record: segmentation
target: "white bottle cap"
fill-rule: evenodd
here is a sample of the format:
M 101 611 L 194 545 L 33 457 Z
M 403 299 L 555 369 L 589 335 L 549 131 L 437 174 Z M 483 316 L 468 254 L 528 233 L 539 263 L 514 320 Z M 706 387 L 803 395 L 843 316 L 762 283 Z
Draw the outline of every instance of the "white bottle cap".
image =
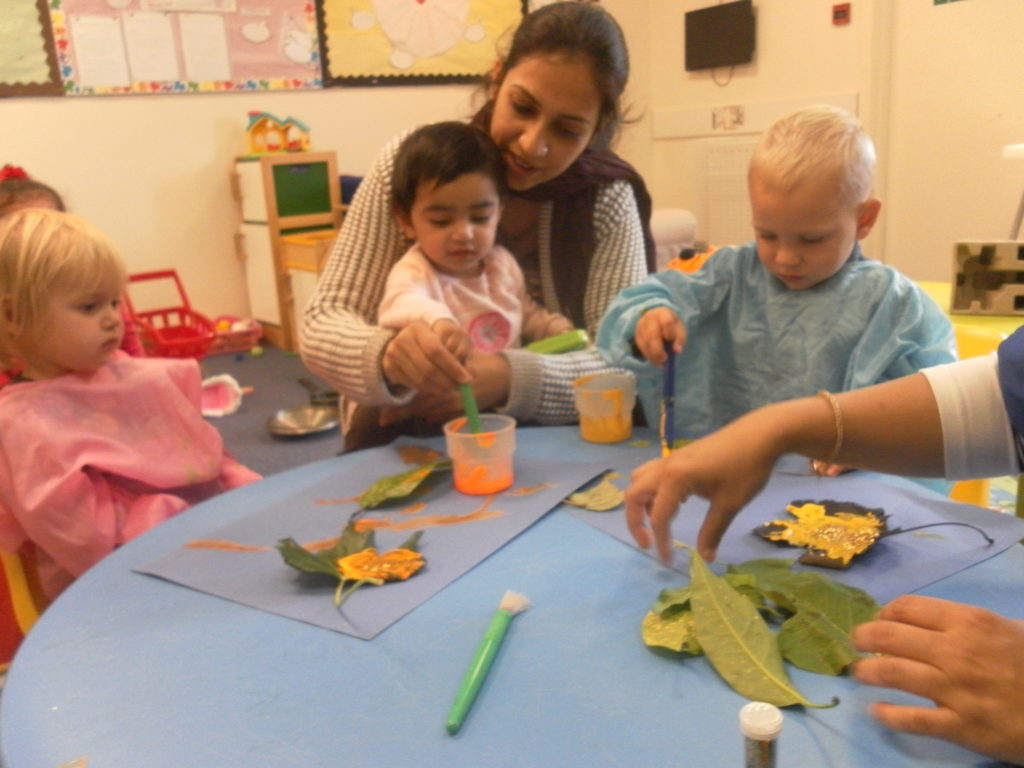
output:
M 740 708 L 739 719 L 740 728 L 745 737 L 762 741 L 767 741 L 776 738 L 782 730 L 783 716 L 779 708 L 771 704 L 763 702 L 751 702 Z

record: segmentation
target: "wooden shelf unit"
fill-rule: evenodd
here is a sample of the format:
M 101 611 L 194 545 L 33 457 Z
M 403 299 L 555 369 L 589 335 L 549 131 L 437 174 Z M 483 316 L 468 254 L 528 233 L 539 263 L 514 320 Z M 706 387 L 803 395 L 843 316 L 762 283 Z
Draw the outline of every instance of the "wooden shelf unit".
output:
M 263 325 L 265 339 L 275 346 L 294 351 L 299 349 L 299 330 L 296 326 L 293 295 L 283 238 L 290 235 L 336 230 L 339 224 L 340 190 L 335 152 L 297 152 L 237 157 L 231 186 L 241 206 L 242 222 L 238 242 L 239 254 L 246 262 L 246 277 L 252 316 Z

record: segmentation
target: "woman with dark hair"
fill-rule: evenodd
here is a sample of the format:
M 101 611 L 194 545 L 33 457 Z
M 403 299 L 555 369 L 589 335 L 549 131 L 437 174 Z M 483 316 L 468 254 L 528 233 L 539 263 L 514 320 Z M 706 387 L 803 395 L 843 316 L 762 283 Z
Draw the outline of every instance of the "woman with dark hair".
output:
M 625 41 L 617 22 L 597 4 L 561 2 L 545 6 L 526 16 L 514 34 L 507 56 L 497 64 L 486 83 L 487 101 L 472 122 L 490 135 L 501 151 L 511 192 L 503 212 L 497 239 L 521 264 L 531 296 L 549 311 L 565 314 L 577 326 L 593 333 L 608 303 L 620 290 L 641 280 L 654 266 L 654 249 L 649 227 L 650 198 L 637 172 L 607 149 L 622 122 L 621 98 L 630 71 Z M 481 409 L 500 409 L 522 421 L 554 424 L 576 420 L 570 383 L 580 375 L 612 369 L 594 350 L 545 357 L 515 348 L 496 353 L 474 351 L 462 366 L 425 323 L 414 323 L 397 332 L 377 327 L 377 311 L 389 268 L 409 246 L 391 211 L 391 174 L 400 137 L 389 144 L 361 184 L 305 316 L 301 356 L 311 370 L 338 388 L 348 402 L 382 407 L 382 422 L 391 423 L 412 416 L 439 423 L 462 410 L 456 385 L 470 381 Z M 381 431 L 377 443 L 393 436 Z

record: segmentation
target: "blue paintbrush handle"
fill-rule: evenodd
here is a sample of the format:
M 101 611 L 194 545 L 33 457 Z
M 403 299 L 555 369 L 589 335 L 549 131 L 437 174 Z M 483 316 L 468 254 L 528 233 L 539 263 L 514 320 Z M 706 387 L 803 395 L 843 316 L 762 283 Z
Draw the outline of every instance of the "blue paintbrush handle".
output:
M 671 342 L 665 341 L 665 348 L 667 356 L 664 368 L 661 423 L 662 435 L 662 453 L 665 457 L 671 452 L 674 442 L 674 408 L 675 386 L 675 355 Z

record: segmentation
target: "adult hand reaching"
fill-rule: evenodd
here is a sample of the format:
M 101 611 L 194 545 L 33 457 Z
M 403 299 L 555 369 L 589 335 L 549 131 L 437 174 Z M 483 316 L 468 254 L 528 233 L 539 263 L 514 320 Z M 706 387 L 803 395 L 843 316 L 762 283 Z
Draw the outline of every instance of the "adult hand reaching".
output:
M 456 390 L 460 383 L 469 381 L 471 377 L 469 372 L 446 347 L 443 339 L 424 321 L 414 321 L 399 331 L 384 349 L 382 364 L 383 373 L 390 384 L 411 388 L 422 394 L 441 397 Z
M 438 336 L 445 347 L 455 358 L 459 363 L 464 364 L 473 348 L 470 336 L 454 321 L 446 319 L 442 319 L 434 322 L 431 327 Z
M 716 433 L 676 450 L 668 457 L 646 463 L 633 472 L 630 486 L 625 493 L 627 526 L 637 543 L 645 549 L 651 545 L 652 537 L 660 559 L 667 564 L 672 561 L 670 525 L 680 504 L 694 494 L 712 502 L 698 536 L 697 547 L 704 560 L 713 561 L 722 536 L 739 510 L 763 488 L 781 451 L 767 438 L 758 423 L 764 416 L 764 412 L 755 412 L 744 417 Z
M 874 703 L 871 711 L 881 723 L 895 730 L 942 738 L 987 756 L 1017 764 L 1024 763 L 1024 622 L 1009 619 L 982 608 L 916 595 L 900 597 L 883 607 L 875 620 L 856 627 L 852 636 L 859 650 L 887 655 L 862 659 L 854 665 L 854 674 L 863 683 L 901 690 L 932 700 L 935 707 Z

